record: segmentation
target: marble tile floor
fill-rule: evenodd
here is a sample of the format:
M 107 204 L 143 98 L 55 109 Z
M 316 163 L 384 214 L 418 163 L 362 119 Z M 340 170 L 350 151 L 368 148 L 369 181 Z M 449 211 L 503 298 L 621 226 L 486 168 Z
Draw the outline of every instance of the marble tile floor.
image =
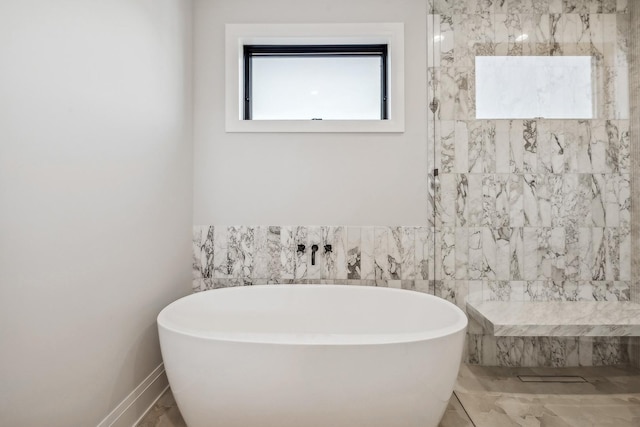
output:
M 640 427 L 640 370 L 624 367 L 540 368 L 516 368 L 471 366 L 462 364 L 455 389 L 441 423 L 440 427 L 585 427 Z M 169 389 L 136 427 L 186 427 Z M 522 382 L 517 376 L 580 376 L 586 382 Z

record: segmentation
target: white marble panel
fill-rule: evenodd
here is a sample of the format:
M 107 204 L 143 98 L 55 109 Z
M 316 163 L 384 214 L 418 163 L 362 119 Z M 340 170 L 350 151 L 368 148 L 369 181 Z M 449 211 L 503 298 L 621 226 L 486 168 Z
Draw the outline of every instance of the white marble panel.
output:
M 617 18 L 616 14 L 606 14 L 602 16 L 603 24 L 603 32 L 604 60 L 603 65 L 609 67 L 614 67 L 616 62 L 617 44 Z
M 453 16 L 450 14 L 441 14 L 439 23 L 440 27 L 440 42 L 439 40 L 440 48 L 440 66 L 454 66 L 454 29 Z
M 518 175 L 523 177 L 523 205 L 524 225 L 528 227 L 535 227 L 541 225 L 538 200 L 539 199 L 538 192 L 539 185 L 537 175 Z
M 506 120 L 495 120 L 495 150 L 496 154 L 495 163 L 496 173 L 510 173 L 510 141 L 509 137 L 510 129 L 510 121 Z
M 452 170 L 458 173 L 465 173 L 469 172 L 469 139 L 468 122 L 464 121 L 458 121 L 454 122 L 450 121 L 442 121 L 443 131 L 443 135 L 447 130 L 450 136 L 451 126 L 454 126 L 455 144 L 454 164 Z
M 537 228 L 529 227 L 525 227 L 523 230 L 524 254 L 524 264 L 523 262 L 524 279 L 530 281 L 538 280 L 538 233 Z
M 441 16 L 438 14 L 430 14 L 427 15 L 427 39 L 428 43 L 427 58 L 427 65 L 429 68 L 434 67 L 440 67 L 440 57 L 442 38 L 440 27 Z
M 455 241 L 455 228 L 448 227 L 444 227 L 440 230 L 436 230 L 436 259 L 440 264 L 440 270 L 436 262 L 436 279 L 441 280 L 455 280 L 456 276 Z
M 347 246 L 346 250 L 347 262 L 346 261 L 347 269 L 347 279 L 352 280 L 361 280 L 361 237 L 362 231 L 361 227 L 353 226 L 349 226 L 346 228 L 347 238 Z
M 567 121 L 563 121 L 563 127 L 565 143 L 563 152 L 564 158 L 564 171 L 567 173 L 578 173 L 580 170 L 578 162 L 578 154 L 580 150 L 578 132 L 578 122 L 566 120 Z
M 631 235 L 629 227 L 619 227 L 619 246 L 620 250 L 619 261 L 620 262 L 619 273 L 620 280 L 624 281 L 628 281 L 632 279 L 631 270 Z
M 214 270 L 212 276 L 214 278 L 225 278 L 230 277 L 230 273 L 228 261 L 228 231 L 226 227 L 214 227 L 214 238 L 213 236 L 214 250 L 213 260 Z
M 606 250 L 605 273 L 605 279 L 612 281 L 620 280 L 620 240 L 619 229 L 616 227 L 609 227 L 604 229 L 605 233 Z
M 510 30 L 512 27 L 513 16 L 500 13 L 494 14 L 494 33 L 495 55 L 500 56 L 506 56 L 509 52 Z
M 483 175 L 479 174 L 467 174 L 468 188 L 466 207 L 468 211 L 468 224 L 473 227 L 482 226 L 484 222 L 483 198 Z
M 293 280 L 295 277 L 296 249 L 294 235 L 294 226 L 280 226 L 280 278 L 284 280 Z M 318 261 L 318 254 L 316 254 L 316 261 Z
M 496 337 L 496 354 L 498 366 L 509 367 L 518 367 L 523 365 L 524 355 L 524 339 L 520 337 Z
M 390 242 L 390 250 L 393 250 L 393 254 L 399 256 L 399 262 L 401 267 L 400 276 L 399 274 L 401 280 L 413 280 L 416 278 L 415 243 L 416 236 L 415 227 L 393 227 L 392 232 L 393 242 Z
M 415 249 L 416 279 L 428 280 L 428 279 L 433 278 L 433 264 L 434 244 L 433 235 L 430 228 L 426 227 L 416 227 L 415 232 Z
M 524 279 L 524 243 L 523 228 L 511 228 L 511 232 L 509 240 L 509 279 L 520 281 Z
M 470 42 L 471 33 L 473 30 L 473 21 L 471 16 L 459 14 L 453 14 L 454 40 L 454 65 L 457 67 L 472 67 L 474 54 L 473 46 Z
M 375 227 L 361 227 L 361 268 L 360 275 L 362 280 L 375 280 Z
M 591 138 L 589 152 L 591 159 L 591 172 L 596 173 L 609 173 L 613 169 L 611 164 L 612 158 L 608 155 L 609 149 L 609 141 L 604 120 L 593 120 L 590 122 L 591 128 Z
M 214 267 L 213 259 L 214 253 L 214 232 L 213 227 L 205 226 L 194 226 L 192 230 L 192 279 L 210 278 L 212 275 Z
M 497 222 L 496 205 L 497 192 L 496 183 L 496 178 L 494 174 L 486 174 L 482 176 L 482 221 L 481 226 L 492 227 Z
M 550 55 L 551 51 L 551 46 L 550 42 L 551 36 L 551 19 L 549 14 L 544 12 L 548 12 L 548 7 L 543 8 L 539 7 L 540 11 L 536 10 L 533 15 L 534 33 L 535 37 L 532 41 L 535 47 L 534 54 L 537 55 Z M 542 5 L 543 0 L 535 0 L 534 4 L 538 6 Z
M 496 280 L 511 280 L 511 265 L 510 261 L 511 249 L 510 241 L 512 228 L 504 227 L 495 230 L 496 238 Z
M 436 92 L 439 97 L 439 118 L 443 120 L 456 120 L 456 99 L 458 96 L 458 87 L 456 83 L 456 69 L 453 67 L 447 67 L 443 66 L 439 68 L 434 81 L 436 84 Z
M 472 102 L 472 97 L 475 97 L 475 93 L 472 93 L 473 89 L 475 76 L 472 65 L 463 67 L 457 66 L 455 69 L 455 89 L 456 93 L 455 104 L 455 118 L 458 120 L 468 120 L 475 117 L 475 107 Z
M 550 152 L 551 158 L 550 167 L 550 172 L 556 174 L 560 174 L 565 172 L 564 167 L 564 154 L 566 146 L 564 135 L 564 121 L 549 121 L 550 143 Z
M 525 225 L 524 206 L 524 180 L 522 175 L 514 175 L 509 175 L 509 187 L 508 191 L 509 201 L 509 227 L 522 227 Z
M 551 156 L 552 143 L 551 142 L 551 128 L 550 128 L 552 121 L 540 120 L 538 124 L 537 132 L 538 136 L 537 141 L 537 153 L 538 157 L 537 162 L 537 173 L 542 174 L 552 173 Z
M 483 279 L 496 280 L 497 258 L 497 244 L 496 240 L 497 236 L 497 232 L 491 228 L 485 227 L 482 232 L 482 241 L 483 263 L 482 267 L 483 271 Z
M 591 54 L 599 64 L 602 64 L 604 59 L 604 32 L 605 28 L 604 15 L 598 12 L 589 14 L 589 26 L 591 45 Z
M 468 280 L 469 274 L 468 275 L 469 253 L 469 236 L 468 229 L 463 227 L 457 227 L 455 230 L 455 279 Z
M 590 197 L 591 216 L 593 225 L 597 227 L 604 227 L 606 223 L 606 175 L 598 174 L 591 174 L 591 190 L 589 195 Z
M 483 278 L 483 228 L 478 227 L 468 228 L 468 239 L 469 243 L 468 256 L 468 270 L 469 278 L 473 280 L 478 280 Z
M 231 277 L 235 279 L 240 279 L 247 284 L 251 283 L 253 265 L 254 243 L 254 228 L 245 226 L 233 226 L 228 228 L 228 245 L 227 249 L 228 265 Z
M 308 238 L 308 228 L 306 227 L 298 226 L 293 228 L 294 247 L 295 251 L 294 268 L 294 279 L 299 280 L 303 280 L 307 279 L 308 266 L 310 263 L 310 258 L 309 254 L 310 248 Z M 301 251 L 298 250 L 298 245 L 304 245 L 305 249 Z
M 482 121 L 466 121 L 468 136 L 468 164 L 469 172 L 474 173 L 480 173 L 484 172 L 484 165 L 485 161 L 484 152 L 484 130 L 482 125 Z
M 565 227 L 565 279 L 571 281 L 576 281 L 580 279 L 580 253 L 579 230 L 576 226 Z
M 313 280 L 320 280 L 322 277 L 322 260 L 321 253 L 323 242 L 323 230 L 321 226 L 312 226 L 307 228 L 308 242 L 308 255 L 307 278 Z M 318 250 L 315 255 L 315 265 L 312 261 L 312 245 L 318 245 Z M 371 251 L 373 248 L 371 245 Z
M 439 209 L 442 226 L 455 226 L 456 222 L 456 201 L 457 197 L 456 176 L 455 174 L 440 174 L 438 178 L 440 185 L 440 191 L 436 195 L 436 200 L 440 202 L 436 204 L 436 209 Z
M 436 128 L 436 139 L 439 145 L 436 145 L 436 167 L 440 169 L 440 173 L 451 173 L 455 171 L 457 155 L 457 144 L 455 136 L 455 121 L 437 121 L 438 125 Z
M 510 214 L 511 208 L 509 195 L 510 183 L 510 176 L 506 174 L 494 174 L 495 196 L 495 215 L 492 219 L 492 226 L 495 228 L 508 227 L 510 224 Z
M 374 228 L 374 270 L 375 274 L 374 277 L 377 283 L 391 279 L 389 278 L 389 228 L 378 226 Z
M 509 135 L 510 151 L 510 173 L 523 173 L 523 158 L 524 154 L 523 129 L 524 125 L 522 120 L 511 120 L 510 123 Z
M 457 191 L 456 196 L 456 226 L 461 227 L 467 226 L 468 222 L 469 213 L 468 198 L 468 194 L 469 188 L 468 179 L 466 174 L 457 174 L 456 177 L 456 187 Z
M 457 305 L 459 307 L 464 310 L 466 303 L 466 297 L 468 293 L 468 282 L 465 281 L 442 280 L 444 281 L 437 281 L 436 284 L 435 295 Z
M 539 225 L 545 227 L 559 227 L 565 224 L 563 208 L 563 179 L 562 175 L 550 174 L 537 175 L 538 194 L 537 194 Z
M 549 16 L 549 55 L 554 56 L 563 56 L 562 30 L 562 14 L 552 12 Z

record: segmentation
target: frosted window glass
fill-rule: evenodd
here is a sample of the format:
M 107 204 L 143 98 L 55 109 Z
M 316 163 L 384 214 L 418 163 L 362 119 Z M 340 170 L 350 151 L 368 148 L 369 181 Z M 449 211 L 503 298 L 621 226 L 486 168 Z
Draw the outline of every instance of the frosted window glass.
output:
M 476 115 L 477 119 L 516 118 L 593 118 L 592 69 L 592 61 L 590 56 L 557 56 L 547 57 L 537 56 L 533 57 L 521 56 L 477 56 L 476 61 Z
M 334 120 L 381 120 L 381 58 L 377 57 L 253 57 L 252 62 L 252 120 L 309 120 L 313 119 Z

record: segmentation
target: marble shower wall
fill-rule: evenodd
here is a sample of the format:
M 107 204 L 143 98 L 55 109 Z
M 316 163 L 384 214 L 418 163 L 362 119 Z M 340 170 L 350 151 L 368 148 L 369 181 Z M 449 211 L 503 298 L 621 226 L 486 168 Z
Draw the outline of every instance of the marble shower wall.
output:
M 435 279 L 454 294 L 487 300 L 538 301 L 630 300 L 632 292 L 631 259 L 631 184 L 628 57 L 629 14 L 626 0 L 432 0 L 428 21 L 429 154 L 429 169 L 439 169 L 439 176 L 429 176 L 436 233 Z M 495 55 L 531 56 L 588 55 L 594 58 L 595 119 L 589 120 L 475 120 L 475 57 Z M 500 338 L 484 335 L 479 325 L 471 325 L 468 338 L 468 359 L 471 363 L 514 366 L 554 366 L 629 363 L 628 339 Z
M 629 69 L 630 75 L 630 122 L 631 160 L 633 170 L 638 171 L 640 167 L 640 2 L 633 1 L 629 3 L 630 23 Z M 632 255 L 632 271 L 638 272 L 640 268 L 640 222 L 636 208 L 632 213 Z M 632 177 L 632 206 L 640 206 L 640 174 L 634 173 Z M 632 364 L 640 369 L 640 338 L 635 338 L 631 353 Z M 631 287 L 631 300 L 640 304 L 640 281 L 636 274 Z

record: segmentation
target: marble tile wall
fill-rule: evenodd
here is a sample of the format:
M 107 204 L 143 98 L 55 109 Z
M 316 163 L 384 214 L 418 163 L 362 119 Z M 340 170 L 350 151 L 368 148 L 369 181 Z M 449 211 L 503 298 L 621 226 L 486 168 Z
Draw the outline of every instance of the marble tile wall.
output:
M 428 227 L 410 227 L 278 226 L 205 226 L 193 227 L 193 288 L 195 292 L 221 287 L 263 284 L 298 283 L 327 283 L 395 287 L 433 293 L 433 267 L 435 254 L 433 250 L 433 233 Z M 313 244 L 319 247 L 314 265 L 311 258 Z M 298 252 L 298 245 L 305 245 L 304 252 Z M 435 292 L 445 293 L 449 290 L 442 287 Z M 331 252 L 325 251 L 325 245 L 331 245 Z
M 630 26 L 629 66 L 630 70 L 630 105 L 631 109 L 630 118 L 631 163 L 634 171 L 638 171 L 640 167 L 640 3 L 636 1 L 629 2 Z M 640 268 L 640 221 L 637 209 L 633 209 L 631 228 L 632 234 L 632 271 L 637 272 Z M 632 206 L 640 206 L 640 174 L 634 173 L 632 177 Z M 640 368 L 640 339 L 635 338 L 631 350 L 631 357 L 633 365 Z M 640 280 L 635 274 L 633 278 L 631 289 L 631 300 L 640 304 Z
M 537 298 L 550 299 L 567 291 L 557 287 L 546 287 L 548 282 L 502 281 L 480 281 L 434 279 L 434 258 L 449 259 L 448 250 L 456 245 L 455 235 L 445 234 L 436 239 L 438 245 L 434 254 L 433 235 L 430 227 L 255 226 L 205 226 L 193 226 L 193 291 L 197 292 L 224 287 L 264 284 L 296 283 L 303 284 L 343 284 L 393 287 L 434 294 L 464 308 L 469 289 L 478 288 L 485 299 L 506 299 L 523 300 L 528 291 Z M 513 366 L 585 366 L 629 363 L 629 357 L 626 350 L 627 339 L 530 338 L 521 338 L 484 336 L 479 325 L 471 323 L 467 359 L 471 363 Z M 629 298 L 623 295 L 627 288 L 616 288 L 615 282 L 588 282 L 589 290 L 603 298 Z M 467 268 L 453 257 L 449 263 L 451 269 L 459 271 Z M 315 266 L 311 262 L 311 247 L 314 243 L 319 246 Z M 297 252 L 299 244 L 305 245 L 305 252 Z M 333 250 L 327 253 L 323 247 L 329 243 Z
M 435 279 L 456 293 L 487 300 L 540 301 L 629 300 L 635 291 L 631 269 L 631 155 L 628 84 L 629 14 L 627 1 L 605 0 L 433 0 L 428 18 L 428 81 L 430 169 L 438 169 L 439 176 L 430 175 L 430 196 L 435 213 L 431 222 L 436 231 Z M 595 118 L 590 120 L 476 120 L 475 115 L 475 57 L 494 55 L 590 55 L 594 61 Z M 514 366 L 563 366 L 629 363 L 628 339 L 544 338 L 497 338 L 484 335 L 479 325 L 470 325 L 467 355 L 471 363 Z

